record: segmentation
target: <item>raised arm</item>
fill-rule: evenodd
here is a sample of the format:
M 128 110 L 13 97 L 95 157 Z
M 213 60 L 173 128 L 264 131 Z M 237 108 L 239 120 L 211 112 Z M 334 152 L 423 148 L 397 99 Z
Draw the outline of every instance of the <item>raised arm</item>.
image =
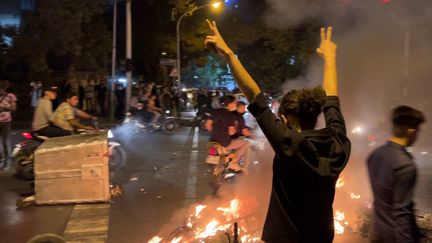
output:
M 249 74 L 235 55 L 225 42 L 219 32 L 215 21 L 206 20 L 211 31 L 212 31 L 213 35 L 206 37 L 205 44 L 208 47 L 213 47 L 217 50 L 214 50 L 225 59 L 230 67 L 234 78 L 238 85 L 240 89 L 246 97 L 251 103 L 255 98 L 261 91 L 257 84 Z
M 336 62 L 336 53 L 337 45 L 331 40 L 332 34 L 332 26 L 326 29 L 321 27 L 321 43 L 319 48 L 317 48 L 317 52 L 324 60 L 324 71 L 323 84 L 323 88 L 328 96 L 338 96 L 338 84 Z

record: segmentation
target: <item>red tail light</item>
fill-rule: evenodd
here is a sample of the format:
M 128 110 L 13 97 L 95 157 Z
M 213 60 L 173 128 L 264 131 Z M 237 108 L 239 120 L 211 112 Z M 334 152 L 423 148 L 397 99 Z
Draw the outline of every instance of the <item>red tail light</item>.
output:
M 212 147 L 208 149 L 208 155 L 217 155 L 218 153 L 217 154 L 217 149 L 213 147 Z
M 27 132 L 25 132 L 21 134 L 24 138 L 29 139 L 33 138 L 32 137 L 32 134 Z

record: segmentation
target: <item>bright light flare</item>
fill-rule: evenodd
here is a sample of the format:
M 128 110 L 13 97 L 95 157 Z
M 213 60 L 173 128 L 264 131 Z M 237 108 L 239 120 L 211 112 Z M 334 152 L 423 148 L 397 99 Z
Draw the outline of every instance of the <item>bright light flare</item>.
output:
M 334 224 L 335 233 L 338 234 L 343 234 L 344 232 L 344 227 L 339 221 L 335 221 Z
M 222 2 L 214 2 L 213 4 L 212 2 L 212 7 L 217 9 L 218 8 L 222 5 Z
M 361 196 L 354 193 L 350 193 L 350 197 L 353 199 L 360 199 L 361 197 Z
M 195 217 L 199 218 L 200 216 L 200 214 L 202 211 L 203 210 L 208 206 L 204 205 L 198 205 L 195 209 Z
M 174 238 L 171 242 L 172 243 L 180 243 L 183 238 L 184 237 L 176 237 L 178 238 Z
M 345 213 L 338 210 L 336 210 L 334 217 L 334 229 L 336 234 L 343 234 L 344 232 L 344 227 L 342 223 L 345 219 Z
M 362 134 L 363 132 L 363 128 L 361 127 L 355 127 L 352 131 L 353 134 Z
M 199 232 L 196 236 L 197 239 L 204 239 L 208 237 L 216 235 L 216 234 L 219 230 L 223 230 L 223 227 L 221 227 L 218 221 L 214 219 L 210 221 L 211 222 L 207 224 L 204 231 L 200 233 Z
M 342 176 L 339 178 L 338 179 L 336 183 L 336 188 L 340 188 L 344 186 L 345 184 L 344 177 Z
M 108 139 L 114 138 L 114 136 L 111 130 L 108 130 L 108 131 L 107 135 Z
M 223 208 L 221 207 L 217 208 L 217 211 L 222 211 L 224 216 L 228 219 L 227 220 L 238 218 L 239 218 L 239 212 L 238 212 L 240 208 L 239 201 L 238 199 L 233 199 L 230 203 L 230 207 L 228 208 Z
M 157 236 L 154 237 L 147 242 L 150 243 L 158 243 L 162 242 L 163 238 L 161 238 Z
M 342 221 L 345 219 L 345 213 L 343 212 L 339 212 L 341 211 L 337 210 L 335 215 L 334 218 L 335 220 Z

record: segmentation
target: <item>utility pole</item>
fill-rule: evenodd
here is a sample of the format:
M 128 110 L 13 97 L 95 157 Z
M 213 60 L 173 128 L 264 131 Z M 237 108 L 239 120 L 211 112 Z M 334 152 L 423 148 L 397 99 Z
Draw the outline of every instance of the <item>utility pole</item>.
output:
M 129 109 L 129 101 L 131 97 L 132 83 L 132 26 L 131 5 L 131 0 L 126 0 L 126 63 L 127 77 L 126 98 L 126 113 Z
M 115 100 L 115 90 L 116 70 L 116 44 L 117 24 L 117 0 L 114 0 L 113 19 L 113 27 L 112 48 L 112 64 L 110 90 L 110 121 L 113 122 L 114 118 L 114 114 L 115 104 L 114 106 Z

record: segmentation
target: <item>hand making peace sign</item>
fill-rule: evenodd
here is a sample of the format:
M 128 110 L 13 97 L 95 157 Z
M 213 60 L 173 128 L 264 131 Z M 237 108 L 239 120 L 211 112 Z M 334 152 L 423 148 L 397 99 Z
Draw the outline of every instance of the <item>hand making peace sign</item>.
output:
M 335 58 L 336 54 L 337 45 L 331 40 L 332 36 L 332 27 L 328 27 L 327 30 L 325 28 L 321 28 L 321 42 L 319 48 L 317 48 L 317 53 L 322 57 L 325 59 L 330 58 Z
M 209 27 L 213 34 L 214 35 L 207 36 L 205 40 L 205 46 L 210 49 L 216 49 L 213 51 L 215 51 L 220 55 L 225 58 L 232 52 L 231 50 L 225 42 L 219 32 L 215 21 L 211 21 L 207 19 L 206 21 Z

